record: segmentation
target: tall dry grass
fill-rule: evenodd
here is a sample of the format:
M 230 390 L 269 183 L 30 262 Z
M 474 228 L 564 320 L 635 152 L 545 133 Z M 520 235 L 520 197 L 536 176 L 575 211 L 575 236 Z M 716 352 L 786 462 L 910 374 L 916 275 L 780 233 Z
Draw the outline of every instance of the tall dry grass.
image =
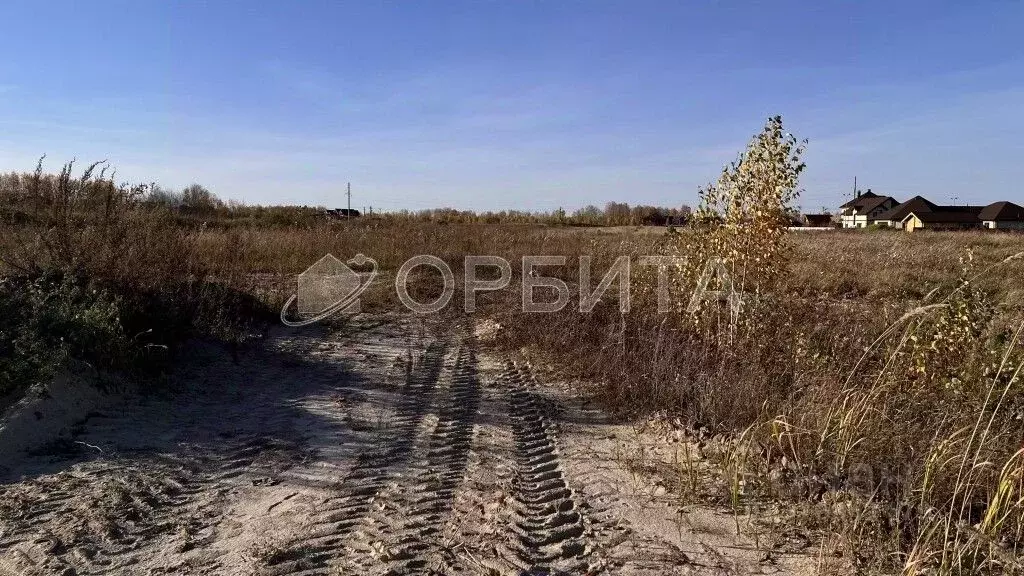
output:
M 502 322 L 501 344 L 529 348 L 546 355 L 565 376 L 598 383 L 591 391 L 609 408 L 631 416 L 660 411 L 677 414 L 697 428 L 742 435 L 742 498 L 770 496 L 793 499 L 794 519 L 810 529 L 839 534 L 837 549 L 864 571 L 918 570 L 951 573 L 1015 570 L 1020 534 L 1021 389 L 1019 375 L 1020 261 L 1006 259 L 1024 249 L 1024 236 L 965 233 L 904 235 L 855 232 L 792 237 L 787 273 L 741 330 L 728 330 L 726 307 L 710 309 L 700 323 L 682 313 L 658 314 L 652 293 L 636 293 L 632 312 L 623 315 L 611 301 L 584 315 L 573 308 L 539 318 L 518 312 L 517 286 L 484 298 L 482 312 Z M 517 271 L 522 254 L 568 254 L 569 266 L 546 271 L 575 287 L 579 280 L 573 256 L 595 254 L 595 275 L 600 276 L 618 256 L 659 254 L 680 240 L 668 234 L 613 233 L 531 226 L 442 225 L 366 221 L 296 230 L 227 232 L 207 231 L 198 239 L 198 257 L 209 270 L 228 269 L 240 260 L 263 281 L 261 298 L 277 306 L 294 291 L 294 275 L 327 252 L 346 257 L 359 252 L 375 257 L 391 273 L 408 257 L 422 253 L 441 255 L 459 275 L 464 254 L 505 256 Z M 961 258 L 970 248 L 974 256 L 966 273 Z
M 172 213 L 141 202 L 147 187 L 116 184 L 104 164 L 93 164 L 76 173 L 73 163 L 66 164 L 58 174 L 45 174 L 41 161 L 34 173 L 0 178 L 0 333 L 0 405 L 8 403 L 35 382 L 42 382 L 71 361 L 89 367 L 88 373 L 132 370 L 141 375 L 157 375 L 170 367 L 171 351 L 187 338 L 198 335 L 214 337 L 236 343 L 244 337 L 263 306 L 237 287 L 244 284 L 241 263 L 219 266 L 215 274 L 200 260 L 198 246 L 200 235 L 178 226 Z
M 363 218 L 343 223 L 309 219 L 291 225 L 275 216 L 273 226 L 210 226 L 139 199 L 139 189 L 117 186 L 95 168 L 86 174 L 30 175 L 0 194 L 0 254 L 7 278 L 54 275 L 103 290 L 110 296 L 82 303 L 99 322 L 80 334 L 124 334 L 130 349 L 172 341 L 160 327 L 181 326 L 175 338 L 211 333 L 240 334 L 263 308 L 276 309 L 295 291 L 295 276 L 328 252 L 345 259 L 361 252 L 378 261 L 387 281 L 409 256 L 429 253 L 443 258 L 460 276 L 465 255 L 498 255 L 510 261 L 518 280 L 522 255 L 566 255 L 569 265 L 544 271 L 578 288 L 578 256 L 594 256 L 594 275 L 599 278 L 619 256 L 669 255 L 691 259 L 669 271 L 677 309 L 658 313 L 651 272 L 640 272 L 631 311 L 623 314 L 614 302 L 602 302 L 591 312 L 579 313 L 575 294 L 566 310 L 541 316 L 519 312 L 518 285 L 481 297 L 478 313 L 496 317 L 503 326 L 499 344 L 544 354 L 564 376 L 594 383 L 591 392 L 613 411 L 634 416 L 666 411 L 699 428 L 735 438 L 730 499 L 788 498 L 794 523 L 838 536 L 837 548 L 862 571 L 966 573 L 1020 571 L 1024 394 L 1020 380 L 1024 263 L 1012 257 L 1024 250 L 1024 235 L 972 233 L 910 234 L 866 231 L 784 235 L 779 227 L 798 174 L 798 145 L 771 124 L 766 139 L 755 140 L 754 163 L 734 168 L 712 189 L 720 215 L 700 227 L 652 234 L 558 226 L 425 222 L 414 219 Z M 696 313 L 685 312 L 704 264 L 712 256 L 725 262 L 735 289 L 749 297 L 736 312 L 729 300 L 704 300 Z M 385 280 L 370 303 L 377 308 L 396 308 L 394 292 Z M 67 301 L 73 318 L 82 292 L 71 290 L 68 297 L 38 300 L 42 309 Z M 112 331 L 106 331 L 111 302 L 124 314 Z M 438 282 L 428 274 L 416 280 L 429 292 Z M 709 288 L 725 289 L 718 277 Z
M 833 552 L 843 555 L 861 573 L 1012 573 L 1021 571 L 1024 521 L 1024 382 L 1019 375 L 1024 359 L 1020 336 L 1024 316 L 1019 297 L 1024 242 L 1020 235 L 835 233 L 793 238 L 763 231 L 778 229 L 798 161 L 778 127 L 770 125 L 706 196 L 712 214 L 705 225 L 662 245 L 672 257 L 677 311 L 659 315 L 649 290 L 629 315 L 607 305 L 586 316 L 570 310 L 545 318 L 542 331 L 529 316 L 512 317 L 505 339 L 509 346 L 531 345 L 567 373 L 599 383 L 593 391 L 611 408 L 633 414 L 667 410 L 695 427 L 734 438 L 721 472 L 728 477 L 726 501 L 735 503 L 766 497 L 790 499 L 791 520 L 814 532 L 836 535 Z M 720 296 L 688 306 L 711 260 L 717 274 L 708 287 Z

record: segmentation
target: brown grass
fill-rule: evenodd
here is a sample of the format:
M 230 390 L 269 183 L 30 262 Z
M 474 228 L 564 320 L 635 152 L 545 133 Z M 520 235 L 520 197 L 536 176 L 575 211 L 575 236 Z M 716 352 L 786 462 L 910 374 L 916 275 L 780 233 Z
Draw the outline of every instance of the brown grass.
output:
M 687 423 L 739 438 L 728 472 L 736 479 L 731 500 L 769 495 L 793 498 L 794 521 L 835 536 L 836 546 L 864 571 L 1020 572 L 1024 505 L 1022 357 L 1020 331 L 1024 301 L 1024 262 L 1011 257 L 1024 251 L 1024 234 L 839 232 L 790 235 L 786 277 L 766 291 L 736 324 L 722 307 L 710 306 L 696 319 L 682 312 L 657 313 L 652 292 L 639 290 L 627 315 L 608 302 L 585 314 L 571 308 L 541 317 L 518 312 L 519 259 L 524 255 L 566 255 L 570 265 L 544 272 L 577 286 L 577 257 L 592 254 L 598 278 L 618 256 L 658 255 L 691 241 L 692 230 L 679 233 L 503 224 L 450 224 L 381 217 L 345 222 L 307 221 L 295 226 L 184 226 L 168 209 L 136 202 L 134 191 L 67 175 L 32 191 L 30 185 L 6 196 L 9 216 L 3 221 L 0 254 L 10 277 L 56 272 L 83 278 L 135 302 L 133 321 L 122 332 L 134 334 L 161 325 L 160 310 L 175 309 L 193 326 L 238 337 L 255 308 L 238 305 L 249 295 L 273 311 L 295 290 L 295 276 L 327 252 L 346 259 L 360 252 L 377 259 L 386 280 L 412 255 L 433 254 L 447 261 L 459 277 L 464 255 L 498 255 L 510 261 L 516 276 L 510 288 L 481 298 L 481 312 L 501 321 L 500 344 L 543 355 L 566 377 L 593 382 L 591 392 L 613 411 L 636 417 L 658 411 L 680 416 Z M 389 282 L 383 282 L 369 301 L 375 307 L 397 306 Z M 692 277 L 673 278 L 676 294 L 692 292 Z M 426 293 L 437 287 L 432 275 L 417 280 Z

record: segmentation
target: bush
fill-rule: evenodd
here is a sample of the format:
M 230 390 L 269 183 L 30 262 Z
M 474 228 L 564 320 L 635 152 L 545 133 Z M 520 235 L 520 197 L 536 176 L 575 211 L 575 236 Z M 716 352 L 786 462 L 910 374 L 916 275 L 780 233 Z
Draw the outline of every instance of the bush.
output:
M 66 164 L 58 175 L 45 175 L 40 162 L 34 174 L 0 178 L 0 205 L 20 217 L 0 223 L 3 228 L 0 244 L 0 280 L 0 395 L 15 395 L 72 359 L 87 363 L 96 371 L 130 371 L 149 374 L 162 371 L 177 344 L 192 336 L 206 336 L 237 343 L 252 331 L 249 325 L 264 318 L 265 307 L 238 289 L 244 279 L 235 249 L 226 257 L 230 264 L 211 271 L 197 257 L 196 241 L 202 236 L 178 224 L 171 207 L 143 200 L 148 187 L 114 184 L 100 164 L 92 164 L 77 177 L 72 176 L 73 164 Z M 187 199 L 195 202 L 213 199 L 204 189 L 191 188 Z
M 98 370 L 118 368 L 125 365 L 132 351 L 120 320 L 120 301 L 105 290 L 91 288 L 85 283 L 53 275 L 47 275 L 34 280 L 16 279 L 0 279 L 0 398 L 16 395 L 32 384 L 45 379 L 70 358 L 84 361 Z
M 720 472 L 731 479 L 724 500 L 754 502 L 763 496 L 792 498 L 790 519 L 839 536 L 836 547 L 861 572 L 1000 573 L 1021 572 L 1024 526 L 1024 390 L 1021 309 L 995 299 L 1020 289 L 1012 267 L 1024 254 L 1011 240 L 968 234 L 927 238 L 875 234 L 807 237 L 797 259 L 782 216 L 795 191 L 802 147 L 772 118 L 738 162 L 726 168 L 717 184 L 706 189 L 693 227 L 682 234 L 661 236 L 676 306 L 670 313 L 656 313 L 653 274 L 634 299 L 630 314 L 603 305 L 587 316 L 570 309 L 545 320 L 543 331 L 529 314 L 504 319 L 506 345 L 548 351 L 564 371 L 599 383 L 594 391 L 610 408 L 624 414 L 670 413 L 694 427 L 724 433 L 729 447 Z M 1016 250 L 977 273 L 971 251 L 958 265 L 955 254 L 971 242 L 984 245 L 989 257 Z M 905 299 L 925 275 L 935 284 L 916 287 L 919 301 Z

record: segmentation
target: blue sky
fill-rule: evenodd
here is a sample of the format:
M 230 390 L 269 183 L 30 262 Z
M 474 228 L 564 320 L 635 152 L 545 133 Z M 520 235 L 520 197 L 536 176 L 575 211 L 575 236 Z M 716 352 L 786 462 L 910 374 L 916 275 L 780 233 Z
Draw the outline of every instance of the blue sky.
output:
M 664 205 L 695 204 L 697 190 L 737 154 L 769 115 L 782 114 L 788 129 L 809 142 L 801 205 L 808 210 L 839 205 L 856 175 L 862 187 L 903 198 L 919 193 L 937 201 L 1024 200 L 1024 2 L 909 2 L 541 1 L 263 2 L 50 1 L 6 0 L 0 7 L 0 170 L 30 170 L 44 152 L 53 170 L 65 159 L 110 159 L 120 179 L 179 187 L 198 181 L 222 197 L 254 203 L 295 203 L 344 206 L 344 182 L 353 182 L 353 206 L 388 209 L 436 207 L 549 210 L 615 201 Z

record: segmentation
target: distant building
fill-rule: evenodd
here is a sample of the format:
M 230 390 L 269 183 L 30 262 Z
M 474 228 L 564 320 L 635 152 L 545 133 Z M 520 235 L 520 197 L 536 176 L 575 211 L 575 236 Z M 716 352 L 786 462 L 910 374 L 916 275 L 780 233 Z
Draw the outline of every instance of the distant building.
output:
M 821 214 L 803 214 L 803 225 L 807 227 L 816 227 L 821 228 L 834 226 L 833 215 L 826 213 Z
M 903 229 L 909 232 L 922 229 L 933 230 L 961 230 L 981 227 L 981 221 L 979 217 L 983 207 L 979 206 L 937 206 L 932 210 L 912 210 L 901 222 Z
M 930 230 L 958 230 L 979 228 L 1024 230 L 1024 208 L 1011 202 L 1005 201 L 996 202 L 987 206 L 976 206 L 938 205 L 921 196 L 917 196 L 879 212 L 876 207 L 886 204 L 879 200 L 889 198 L 875 195 L 868 192 L 843 205 L 843 228 L 865 227 L 873 224 L 912 231 L 925 229 Z
M 840 207 L 841 213 L 842 228 L 863 228 L 875 223 L 879 216 L 897 205 L 898 201 L 891 197 L 877 195 L 869 190 L 863 193 L 858 192 L 856 197 Z
M 1019 230 L 1024 229 L 1024 208 L 1011 202 L 1005 201 L 1001 201 L 988 205 L 982 209 L 979 215 L 981 221 L 984 228 L 993 229 L 1014 229 Z
M 937 230 L 954 230 L 980 228 L 993 229 L 1024 230 L 1024 207 L 1007 201 L 999 201 L 986 206 L 944 206 L 936 205 L 920 197 L 915 198 L 920 201 L 911 205 L 911 200 L 901 205 L 885 216 L 898 219 L 902 228 L 908 231 L 924 229 Z
M 344 219 L 360 217 L 361 215 L 360 211 L 355 209 L 340 208 L 338 209 L 327 209 L 325 213 L 329 219 Z
M 940 207 L 921 196 L 916 196 L 878 215 L 875 224 L 882 226 L 897 228 L 902 226 L 903 220 L 912 212 L 922 213 L 935 211 Z

